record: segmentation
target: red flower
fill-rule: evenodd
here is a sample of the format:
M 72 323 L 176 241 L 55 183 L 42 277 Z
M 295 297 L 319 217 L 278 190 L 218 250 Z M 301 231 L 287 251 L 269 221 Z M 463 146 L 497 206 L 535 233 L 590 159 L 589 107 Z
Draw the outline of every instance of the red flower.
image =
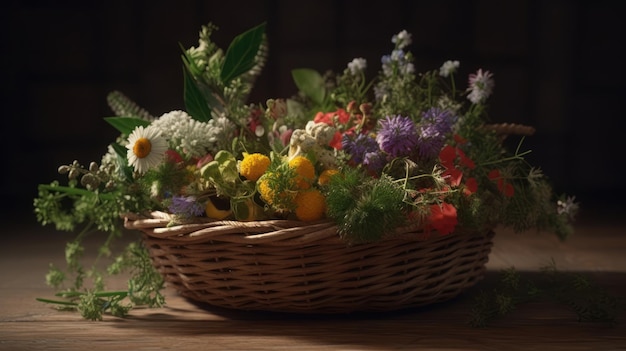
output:
M 251 132 L 259 137 L 258 133 L 261 133 L 262 129 L 258 131 L 256 130 L 260 127 L 263 127 L 261 120 L 261 117 L 263 112 L 259 109 L 256 109 L 251 112 L 248 123 L 248 127 Z
M 512 184 L 508 183 L 504 183 L 503 187 L 505 188 L 499 190 L 507 197 L 512 197 L 514 194 L 514 188 Z
M 500 172 L 498 169 L 491 170 L 488 175 L 488 178 L 496 182 L 499 191 L 507 197 L 512 197 L 514 194 L 514 189 L 513 185 L 505 181 Z
M 459 144 L 463 144 L 467 143 L 467 139 L 466 139 L 461 136 L 457 134 L 454 134 L 453 139 Z
M 345 126 L 351 119 L 351 115 L 344 109 L 340 109 L 330 112 L 318 112 L 315 116 L 313 121 L 316 123 L 323 123 L 337 128 L 343 130 L 346 128 L 339 128 L 339 126 Z M 355 129 L 352 127 L 343 132 L 339 131 L 339 130 L 335 132 L 334 136 L 329 145 L 335 149 L 340 150 L 342 149 L 341 141 L 344 133 Z
M 493 169 L 495 170 L 491 170 L 488 174 L 488 178 L 491 180 L 495 180 L 501 177 L 500 172 L 498 169 Z
M 343 136 L 343 133 L 336 131 L 334 135 L 332 140 L 330 141 L 329 145 L 335 149 L 340 150 L 342 149 L 342 145 L 341 141 Z
M 337 126 L 336 122 L 343 125 L 347 124 L 350 120 L 350 115 L 345 109 L 341 109 L 341 108 L 335 111 L 325 113 L 323 112 L 319 112 L 315 115 L 314 120 L 315 123 L 323 123 L 327 124 L 331 126 Z
M 459 148 L 456 148 L 456 151 L 460 159 L 460 163 L 464 166 L 470 169 L 474 169 L 475 167 L 475 163 L 471 159 L 467 157 L 463 151 Z
M 430 206 L 431 212 L 427 219 L 426 232 L 428 233 L 433 229 L 437 231 L 442 235 L 446 235 L 453 232 L 458 222 L 457 215 L 457 209 L 452 205 L 444 202 L 440 205 L 438 204 L 434 204 Z
M 451 168 L 442 173 L 443 176 L 446 180 L 449 185 L 453 187 L 458 187 L 460 184 L 463 176 L 463 172 L 460 169 L 456 168 Z
M 471 177 L 470 179 L 469 177 L 465 183 L 464 194 L 469 196 L 470 195 L 474 193 L 478 190 L 478 186 L 477 181 L 475 178 Z
M 439 158 L 443 166 L 447 169 L 454 168 L 454 162 L 456 158 L 456 148 L 450 145 L 446 145 L 440 152 L 439 154 Z
M 317 113 L 314 118 L 314 122 L 317 123 L 324 123 L 329 125 L 333 125 L 332 120 L 332 115 L 328 113 L 321 112 L 317 112 Z
M 183 159 L 181 155 L 176 151 L 171 149 L 167 149 L 165 153 L 165 158 L 167 162 L 174 163 L 179 163 L 183 161 Z

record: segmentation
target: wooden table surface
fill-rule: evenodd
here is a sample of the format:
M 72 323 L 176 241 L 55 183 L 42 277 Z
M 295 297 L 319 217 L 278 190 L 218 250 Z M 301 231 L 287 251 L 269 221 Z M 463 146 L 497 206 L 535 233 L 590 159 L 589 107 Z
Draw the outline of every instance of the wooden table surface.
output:
M 626 298 L 626 233 L 623 219 L 595 217 L 577 222 L 575 234 L 563 243 L 548 233 L 498 231 L 485 279 L 456 299 L 423 308 L 394 312 L 328 316 L 232 311 L 198 305 L 179 297 L 173 290 L 166 289 L 167 306 L 157 309 L 134 309 L 126 319 L 105 315 L 104 321 L 86 321 L 77 313 L 57 310 L 49 305 L 36 301 L 36 297 L 51 297 L 54 292 L 46 286 L 44 277 L 51 262 L 63 266 L 63 247 L 71 235 L 40 227 L 35 223 L 5 227 L 3 243 L 0 247 L 0 350 L 156 350 L 165 349 L 190 350 L 493 350 L 626 350 L 626 314 L 621 313 L 617 325 L 577 321 L 575 314 L 565 306 L 543 302 L 520 306 L 516 311 L 484 328 L 475 328 L 468 324 L 470 308 L 477 293 L 494 287 L 501 269 L 515 267 L 525 277 L 531 278 L 553 259 L 559 270 L 582 272 L 617 298 Z

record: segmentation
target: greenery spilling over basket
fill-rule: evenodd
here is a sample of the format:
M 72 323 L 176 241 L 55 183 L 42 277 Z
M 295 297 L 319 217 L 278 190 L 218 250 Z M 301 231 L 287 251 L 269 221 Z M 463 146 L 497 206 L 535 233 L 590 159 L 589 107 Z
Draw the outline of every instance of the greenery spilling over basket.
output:
M 481 279 L 491 246 L 494 228 L 505 225 L 519 231 L 537 228 L 566 238 L 578 206 L 572 197 L 557 196 L 542 171 L 526 162 L 523 141 L 534 129 L 527 126 L 490 123 L 487 101 L 494 89 L 493 73 L 479 68 L 462 85 L 457 81 L 458 61 L 447 61 L 439 68 L 418 74 L 410 51 L 411 35 L 405 31 L 393 35 L 391 52 L 382 57 L 380 71 L 368 80 L 364 58 L 353 59 L 342 72 L 321 73 L 310 69 L 291 70 L 297 90 L 294 96 L 250 104 L 248 97 L 268 57 L 264 23 L 236 37 L 225 52 L 210 39 L 216 28 L 212 23 L 201 28 L 198 46 L 183 50 L 185 109 L 154 116 L 117 91 L 107 97 L 115 116 L 104 119 L 121 133 L 99 162 L 62 164 L 58 172 L 68 175 L 68 184 L 52 183 L 39 186 L 39 195 L 33 204 L 40 224 L 54 224 L 58 230 L 80 231 L 76 240 L 67 245 L 68 270 L 52 267 L 47 278 L 86 318 L 99 319 L 105 309 L 122 316 L 138 303 L 157 307 L 164 302 L 160 292 L 166 281 L 184 296 L 213 305 L 238 309 L 307 312 L 342 312 L 396 309 L 424 305 L 453 298 Z M 99 254 L 115 257 L 108 274 L 131 269 L 128 291 L 107 292 L 102 271 L 81 265 L 82 239 L 90 231 L 110 233 Z M 110 251 L 112 240 L 122 235 L 124 228 L 142 230 L 144 238 L 117 256 Z

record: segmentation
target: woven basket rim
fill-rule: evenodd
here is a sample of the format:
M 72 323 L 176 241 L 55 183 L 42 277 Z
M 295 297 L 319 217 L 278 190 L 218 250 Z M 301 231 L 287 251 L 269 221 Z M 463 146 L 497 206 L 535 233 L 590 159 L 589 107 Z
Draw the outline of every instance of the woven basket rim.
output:
M 129 213 L 124 215 L 124 225 L 126 229 L 142 231 L 146 236 L 164 239 L 169 239 L 184 242 L 192 242 L 218 240 L 250 245 L 255 244 L 284 242 L 285 245 L 302 244 L 324 240 L 330 242 L 353 244 L 338 235 L 338 225 L 331 219 L 326 219 L 308 222 L 285 219 L 275 219 L 248 221 L 218 220 L 205 217 L 198 217 L 187 223 L 170 225 L 173 215 L 162 211 L 153 211 L 148 214 Z M 426 241 L 431 239 L 448 235 L 460 235 L 493 230 L 493 228 L 468 229 L 458 227 L 453 233 L 442 235 L 435 230 L 425 230 L 421 224 L 408 224 L 397 228 L 392 232 L 379 240 L 409 240 Z

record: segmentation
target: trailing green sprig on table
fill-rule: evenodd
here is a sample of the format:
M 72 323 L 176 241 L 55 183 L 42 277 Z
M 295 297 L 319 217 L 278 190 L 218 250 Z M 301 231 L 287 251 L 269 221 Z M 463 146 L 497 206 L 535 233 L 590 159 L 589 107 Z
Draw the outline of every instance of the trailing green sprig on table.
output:
M 480 291 L 474 298 L 474 302 L 470 315 L 470 325 L 477 327 L 484 327 L 496 319 L 512 313 L 521 305 L 532 302 L 548 301 L 563 304 L 575 312 L 580 322 L 591 322 L 606 323 L 612 325 L 618 322 L 618 316 L 626 307 L 626 301 L 612 295 L 601 287 L 591 281 L 589 277 L 581 274 L 561 271 L 557 270 L 556 265 L 553 261 L 552 264 L 541 269 L 541 276 L 533 280 L 524 277 L 524 275 L 512 267 L 502 271 L 499 285 L 491 291 Z
M 109 313 L 114 316 L 125 317 L 134 306 L 160 307 L 164 305 L 164 296 L 160 293 L 164 286 L 164 281 L 162 276 L 154 270 L 149 257 L 145 249 L 137 243 L 132 243 L 128 245 L 123 253 L 117 257 L 108 267 L 106 272 L 111 275 L 116 275 L 126 273 L 130 274 L 127 290 L 106 291 L 102 273 L 94 268 L 85 272 L 80 261 L 83 250 L 81 243 L 73 242 L 68 244 L 66 255 L 70 273 L 76 273 L 73 285 L 66 289 L 61 289 L 66 277 L 66 273 L 53 266 L 47 276 L 47 283 L 61 291 L 55 293 L 56 299 L 38 298 L 38 301 L 55 305 L 62 309 L 70 309 L 79 311 L 84 318 L 91 320 L 102 320 L 105 313 Z M 84 282 L 85 276 L 93 277 L 93 286 L 88 288 Z

